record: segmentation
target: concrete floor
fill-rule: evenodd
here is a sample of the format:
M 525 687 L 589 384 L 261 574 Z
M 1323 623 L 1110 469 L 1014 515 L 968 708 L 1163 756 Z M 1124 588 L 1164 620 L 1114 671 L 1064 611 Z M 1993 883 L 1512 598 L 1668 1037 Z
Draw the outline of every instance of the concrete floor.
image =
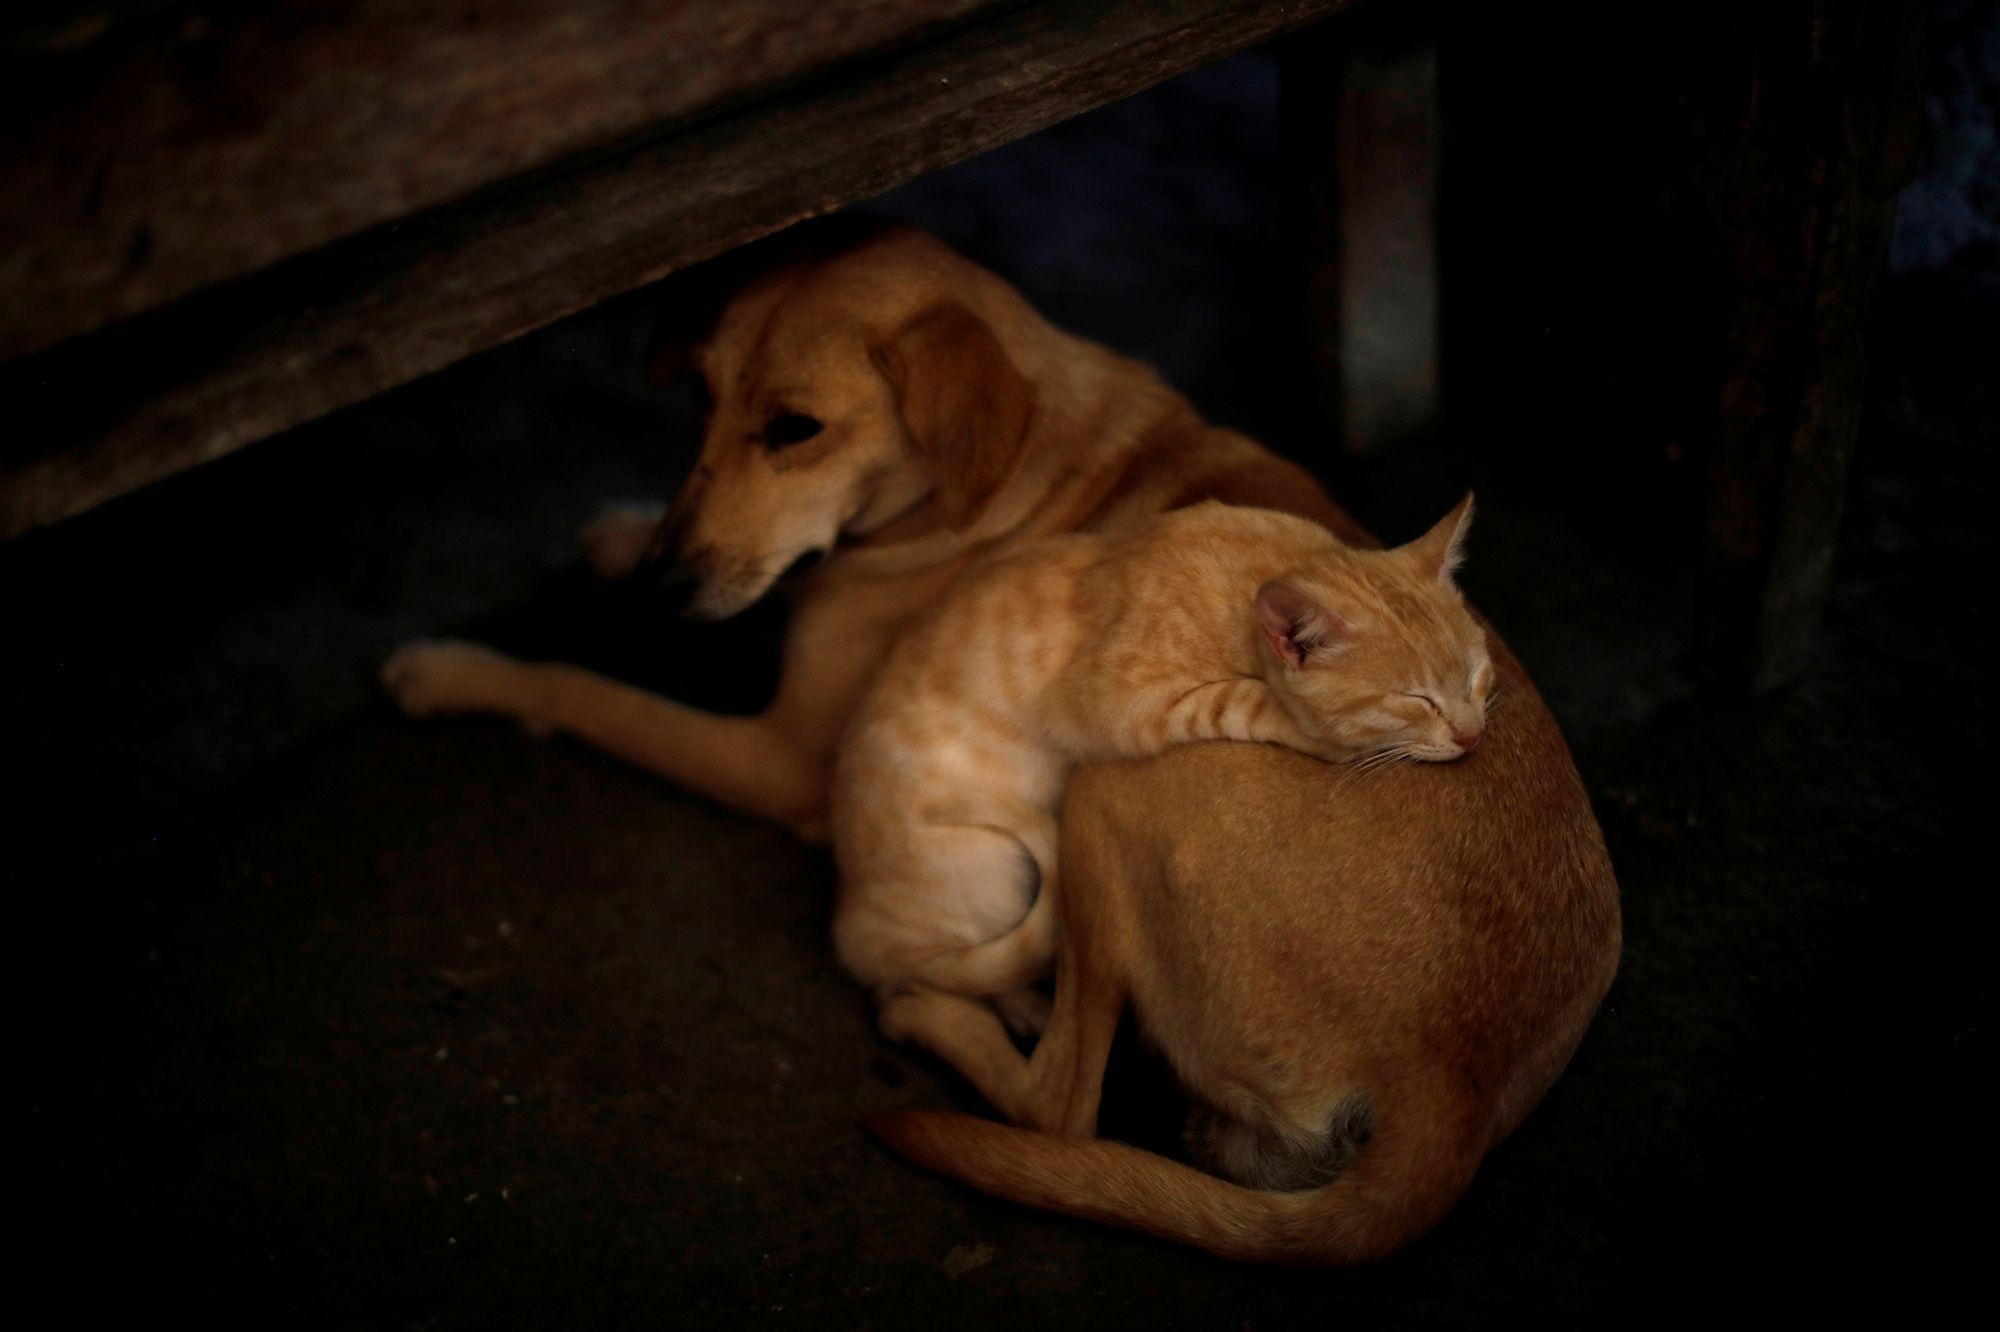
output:
M 825 944 L 830 874 L 824 855 L 568 743 L 536 744 L 496 723 L 403 724 L 373 695 L 371 668 L 403 636 L 449 631 L 583 661 L 713 706 L 755 706 L 782 613 L 709 628 L 663 622 L 640 593 L 590 583 L 567 536 L 601 498 L 667 492 L 687 458 L 685 403 L 639 384 L 647 303 L 618 303 L 0 552 L 10 797 L 1 863 L 16 917 L 23 1271 L 78 1317 L 193 1315 L 206 1325 L 317 1328 L 664 1325 L 1217 1327 L 1644 1323 L 1680 1310 L 1803 1313 L 1943 1301 L 1972 1271 L 1974 1236 L 1940 1221 L 1979 1195 L 1990 1160 L 1973 1079 L 1991 1066 L 1990 995 L 1972 838 L 1985 812 L 1994 340 L 2000 297 L 1990 245 L 1906 266 L 1881 303 L 1871 410 L 1819 661 L 1799 685 L 1755 702 L 1718 697 L 1689 676 L 1688 469 L 1675 446 L 1674 318 L 1652 303 L 1676 278 L 1653 269 L 1607 296 L 1595 267 L 1676 230 L 1679 204 L 1638 172 L 1564 185 L 1552 215 L 1459 227 L 1450 430 L 1368 465 L 1336 460 L 1295 416 L 1284 370 L 1269 61 L 1254 54 L 890 196 L 882 210 L 927 221 L 1016 276 L 1056 318 L 1157 361 L 1214 413 L 1314 462 L 1386 537 L 1404 537 L 1473 479 L 1484 501 L 1467 581 L 1550 697 L 1598 807 L 1626 896 L 1628 954 L 1609 1001 L 1567 1075 L 1435 1234 L 1379 1268 L 1319 1276 L 1254 1270 L 991 1201 L 903 1167 L 856 1131 L 857 1114 L 893 1105 L 977 1104 L 941 1067 L 881 1041 Z M 1172 1091 L 1136 1049 L 1121 1056 L 1109 1126 L 1170 1146 Z M 1522 129 L 1501 119 L 1462 131 L 1467 189 L 1519 167 L 1477 151 Z M 1590 217 L 1645 197 L 1647 210 L 1614 243 Z

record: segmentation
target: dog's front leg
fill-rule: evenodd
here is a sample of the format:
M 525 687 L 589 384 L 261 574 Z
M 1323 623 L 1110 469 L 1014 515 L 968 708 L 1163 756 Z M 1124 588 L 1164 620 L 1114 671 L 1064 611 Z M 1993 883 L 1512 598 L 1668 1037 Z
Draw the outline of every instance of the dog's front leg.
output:
M 780 708 L 755 717 L 722 716 L 686 706 L 568 664 L 523 662 L 476 644 L 457 642 L 415 642 L 400 648 L 383 667 L 382 681 L 403 711 L 414 718 L 476 712 L 514 718 L 536 734 L 563 732 L 716 801 L 787 824 L 809 838 L 823 839 L 828 759 L 800 744 L 797 729 L 783 723 Z

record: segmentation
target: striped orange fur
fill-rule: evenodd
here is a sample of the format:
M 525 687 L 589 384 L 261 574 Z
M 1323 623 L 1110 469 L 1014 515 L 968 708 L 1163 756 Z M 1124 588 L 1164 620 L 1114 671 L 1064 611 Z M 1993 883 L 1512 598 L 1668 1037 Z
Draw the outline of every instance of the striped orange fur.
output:
M 1484 636 L 1451 579 L 1470 514 L 1470 496 L 1425 536 L 1397 550 L 1355 550 L 1306 518 L 1210 502 L 1172 512 L 1124 536 L 1072 535 L 1050 539 L 968 576 L 941 607 L 911 627 L 890 654 L 850 726 L 835 772 L 831 822 L 841 881 L 833 935 L 844 965 L 886 999 L 919 987 L 1002 999 L 1032 1009 L 1020 990 L 1045 976 L 1055 954 L 1053 814 L 1069 772 L 1078 762 L 1151 757 L 1175 745 L 1208 740 L 1265 741 L 1331 761 L 1451 760 L 1477 744 L 1494 675 Z

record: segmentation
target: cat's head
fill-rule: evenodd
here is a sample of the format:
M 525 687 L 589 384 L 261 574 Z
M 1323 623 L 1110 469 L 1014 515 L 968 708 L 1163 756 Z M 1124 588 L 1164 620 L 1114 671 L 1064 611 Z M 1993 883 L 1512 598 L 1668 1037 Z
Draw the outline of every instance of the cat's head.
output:
M 1267 645 L 1266 677 L 1295 723 L 1311 737 L 1322 756 L 1349 760 L 1391 754 L 1430 761 L 1453 760 L 1472 750 L 1481 737 L 1495 677 L 1483 629 L 1467 609 L 1453 579 L 1473 511 L 1470 494 L 1423 537 L 1390 551 L 1355 551 L 1296 570 L 1261 585 L 1255 602 Z

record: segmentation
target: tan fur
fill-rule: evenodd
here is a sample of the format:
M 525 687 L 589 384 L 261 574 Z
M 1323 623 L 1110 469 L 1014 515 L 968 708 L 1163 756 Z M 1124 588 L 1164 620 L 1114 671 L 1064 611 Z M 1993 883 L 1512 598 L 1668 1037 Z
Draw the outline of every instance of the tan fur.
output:
M 1430 1226 L 1559 1072 L 1610 981 L 1620 944 L 1616 888 L 1590 807 L 1553 719 L 1497 638 L 1490 639 L 1500 694 L 1479 749 L 1461 762 L 1356 772 L 1262 745 L 1190 744 L 1150 760 L 1078 768 L 1063 801 L 1061 854 L 1066 880 L 1055 1008 L 1032 1064 L 1018 1057 L 989 1007 L 937 994 L 908 996 L 910 1029 L 968 1071 L 1002 1112 L 1045 1133 L 919 1113 L 883 1122 L 881 1132 L 916 1159 L 1003 1194 L 1251 1257 L 1352 1262 L 1384 1253 Z M 1240 435 L 1211 427 L 1145 367 L 1047 325 L 1010 286 L 920 233 L 897 229 L 834 257 L 777 271 L 740 292 L 694 357 L 717 397 L 696 471 L 661 534 L 701 575 L 694 610 L 716 616 L 749 604 L 800 551 L 833 551 L 800 588 L 777 700 L 759 717 L 717 717 L 564 665 L 523 663 L 469 644 L 410 644 L 384 666 L 385 684 L 411 715 L 478 710 L 570 733 L 714 799 L 823 834 L 835 746 L 871 674 L 903 626 L 971 565 L 1053 532 L 1130 530 L 1160 511 L 1205 499 L 1298 512 L 1357 545 L 1368 536 L 1300 470 Z M 1328 1187 L 1283 1196 L 1244 1188 L 1130 1149 L 1060 1136 L 1092 1132 L 1104 1053 L 1126 1004 L 1212 1114 L 1208 1134 L 1243 1179 L 1272 1184 L 1298 1172 L 1259 1167 L 1310 1159 L 1364 1107 L 1374 1135 Z M 983 388 L 1028 422 L 1011 473 L 916 444 L 880 354 L 938 306 L 959 307 L 986 327 L 1003 356 L 975 364 Z M 777 406 L 814 414 L 824 437 L 773 451 L 759 441 Z M 631 513 L 596 528 L 592 550 L 607 563 L 637 546 Z
M 1462 1193 L 1483 1155 L 1518 1124 L 1565 1064 L 1615 969 L 1619 911 L 1600 839 L 1556 728 L 1510 654 L 1492 640 L 1504 692 L 1478 750 L 1458 763 L 1354 772 L 1274 749 L 1235 745 L 1187 746 L 1140 765 L 1079 768 L 1064 804 L 1060 950 L 1053 1015 L 1031 1059 L 1022 1058 L 983 1005 L 935 992 L 894 1000 L 883 1022 L 939 1050 L 1021 1129 L 927 1111 L 884 1116 L 871 1127 L 913 1160 L 1009 1198 L 1139 1229 L 1242 1260 L 1344 1265 L 1379 1258 L 1428 1229 Z M 1116 1144 L 1093 1140 L 1105 1055 L 1127 1006 L 1207 1113 L 1196 1160 L 1229 1180 Z M 1325 1185 L 1300 1191 L 1301 1165 L 1352 1155 Z
M 1172 512 L 1128 534 L 1058 536 L 971 573 L 897 641 L 848 729 L 833 784 L 833 837 L 841 878 L 833 935 L 844 965 L 885 998 L 924 986 L 977 996 L 1005 996 L 1041 978 L 1055 958 L 1055 805 L 1071 769 L 1078 761 L 1150 757 L 1171 745 L 1218 738 L 1274 743 L 1330 760 L 1457 759 L 1479 739 L 1492 673 L 1482 629 L 1466 610 L 1445 566 L 1470 508 L 1462 503 L 1434 532 L 1398 551 L 1353 550 L 1315 523 L 1290 515 L 1207 503 Z

